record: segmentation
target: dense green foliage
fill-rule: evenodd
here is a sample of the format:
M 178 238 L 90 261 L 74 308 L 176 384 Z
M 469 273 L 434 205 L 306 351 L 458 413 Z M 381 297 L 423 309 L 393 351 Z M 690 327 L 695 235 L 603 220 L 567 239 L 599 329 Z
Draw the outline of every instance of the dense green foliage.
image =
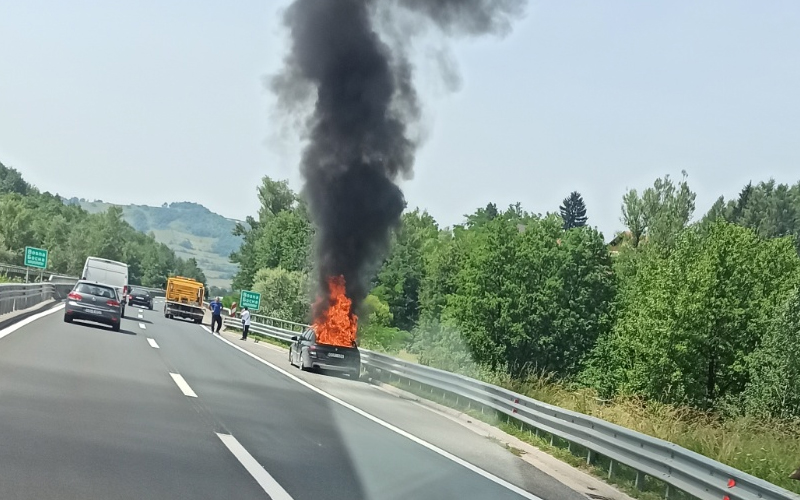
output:
M 403 215 L 401 224 L 395 235 L 392 248 L 377 276 L 376 284 L 373 293 L 387 304 L 392 315 L 393 325 L 404 330 L 411 330 L 419 318 L 420 302 L 419 294 L 425 270 L 424 258 L 436 241 L 438 230 L 435 220 L 429 214 L 416 210 Z
M 310 268 L 310 251 L 313 231 L 305 205 L 289 187 L 287 181 L 275 181 L 265 176 L 258 190 L 258 195 L 262 205 L 257 218 L 248 217 L 247 224 L 237 223 L 232 233 L 243 238 L 243 242 L 240 248 L 231 254 L 231 261 L 239 265 L 239 269 L 233 280 L 234 290 L 250 289 L 253 285 L 257 273 L 260 269 L 271 268 L 280 268 L 307 274 Z
M 782 239 L 766 240 L 758 238 L 751 230 L 718 220 L 706 232 L 694 227 L 682 232 L 673 252 L 666 255 L 647 249 L 640 254 L 635 272 L 623 282 L 617 297 L 618 316 L 612 332 L 599 341 L 589 380 L 607 394 L 624 393 L 641 394 L 655 400 L 684 403 L 705 407 L 719 406 L 718 402 L 734 402 L 743 392 L 749 379 L 748 357 L 760 344 L 769 320 L 774 314 L 775 306 L 785 300 L 800 271 L 800 262 L 790 240 Z
M 308 322 L 308 300 L 309 292 L 307 275 L 298 271 L 290 271 L 277 267 L 260 269 L 255 275 L 252 290 L 262 294 L 260 314 L 296 322 Z
M 564 233 L 561 219 L 554 215 L 542 219 L 511 210 L 471 231 L 455 279 L 455 289 L 447 298 L 447 314 L 454 319 L 464 335 L 476 362 L 495 368 L 504 366 L 515 375 L 532 368 L 567 375 L 577 374 L 599 335 L 607 330 L 610 323 L 608 314 L 613 294 L 610 256 L 600 234 L 591 228 L 576 228 Z
M 125 262 L 129 265 L 129 283 L 163 288 L 169 275 L 177 274 L 205 281 L 205 276 L 193 259 L 184 260 L 176 257 L 175 253 L 166 246 L 156 242 L 153 237 L 138 231 L 124 221 L 122 211 L 119 207 L 110 207 L 105 212 L 92 214 L 73 204 L 65 204 L 59 196 L 40 192 L 25 182 L 17 171 L 0 164 L 0 260 L 7 263 L 19 265 L 23 264 L 25 246 L 32 246 L 49 249 L 48 271 L 75 276 L 81 273 L 87 256 L 93 256 Z
M 750 379 L 744 395 L 748 413 L 760 417 L 777 416 L 783 418 L 800 417 L 800 356 L 800 289 L 795 288 L 770 320 L 761 343 L 748 360 Z
M 795 244 L 800 233 L 800 184 L 790 187 L 770 182 L 747 186 L 736 201 L 720 200 L 700 222 L 693 222 L 695 199 L 685 175 L 677 183 L 667 176 L 641 191 L 629 190 L 623 198 L 621 219 L 627 229 L 607 244 L 597 230 L 581 224 L 586 211 L 578 192 L 567 198 L 557 214 L 531 215 L 515 204 L 502 212 L 492 203 L 465 217 L 464 225 L 441 229 L 428 213 L 417 210 L 406 212 L 393 238 L 391 249 L 374 277 L 372 293 L 359 311 L 361 345 L 392 352 L 407 350 L 424 363 L 464 373 L 498 373 L 521 379 L 535 372 L 590 387 L 604 397 L 635 396 L 670 404 L 681 404 L 733 414 L 783 417 L 800 415 L 799 386 L 800 358 L 796 340 L 800 327 L 797 288 L 800 283 L 800 261 Z M 240 226 L 245 243 L 234 256 L 241 266 L 237 284 L 249 287 L 254 281 L 271 296 L 263 310 L 297 320 L 308 309 L 310 296 L 300 283 L 307 283 L 313 230 L 302 202 L 284 183 L 265 178 L 259 192 L 262 208 L 248 230 Z

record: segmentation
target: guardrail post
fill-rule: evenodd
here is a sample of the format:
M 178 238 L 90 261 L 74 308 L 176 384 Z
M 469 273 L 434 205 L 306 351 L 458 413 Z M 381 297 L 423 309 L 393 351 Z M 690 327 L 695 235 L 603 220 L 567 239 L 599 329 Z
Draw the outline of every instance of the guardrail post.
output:
M 608 479 L 612 479 L 613 475 L 614 465 L 614 460 L 612 459 L 609 460 Z
M 587 465 L 591 465 L 594 461 L 596 456 L 595 452 L 593 450 L 589 449 L 587 453 L 587 457 L 586 462 Z
M 665 500 L 669 500 L 670 496 L 670 484 L 668 483 L 666 483 L 665 494 L 664 496 Z
M 638 490 L 643 490 L 645 485 L 645 474 L 642 472 L 637 470 L 636 472 L 635 485 Z

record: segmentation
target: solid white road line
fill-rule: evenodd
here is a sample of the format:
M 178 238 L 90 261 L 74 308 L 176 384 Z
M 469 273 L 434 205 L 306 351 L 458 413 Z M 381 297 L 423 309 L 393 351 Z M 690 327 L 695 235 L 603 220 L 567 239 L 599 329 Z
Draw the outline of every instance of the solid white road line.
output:
M 178 386 L 185 396 L 190 397 L 197 397 L 196 393 L 194 392 L 185 380 L 180 374 L 172 373 L 170 371 L 170 375 L 176 384 Z
M 265 360 L 228 340 L 220 336 L 213 335 L 214 337 L 289 378 L 313 391 L 391 431 L 396 433 L 458 464 L 483 477 L 529 500 L 542 500 L 541 498 L 463 459 L 389 423 L 327 392 L 316 387 L 270 362 Z M 202 328 L 211 333 L 210 329 L 202 324 Z
M 223 443 L 253 477 L 267 494 L 274 500 L 292 500 L 292 498 L 280 485 L 256 460 L 238 441 L 234 436 L 226 434 L 215 433 Z
M 159 347 L 155 339 L 151 338 L 147 338 L 148 343 L 149 343 L 152 348 L 158 349 Z
M 146 329 L 146 325 L 143 323 L 139 323 L 140 330 L 141 329 Z
M 0 331 L 0 339 L 27 325 L 37 320 L 46 316 L 57 312 L 63 310 L 64 305 L 63 303 L 53 308 L 36 314 L 18 322 Z

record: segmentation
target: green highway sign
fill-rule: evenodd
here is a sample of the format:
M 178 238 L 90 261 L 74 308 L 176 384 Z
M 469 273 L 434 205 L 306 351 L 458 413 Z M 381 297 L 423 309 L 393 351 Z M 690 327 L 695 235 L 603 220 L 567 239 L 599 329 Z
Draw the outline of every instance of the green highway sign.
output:
M 247 291 L 242 291 L 240 297 L 240 307 L 242 308 L 246 307 L 252 310 L 259 310 L 260 304 L 261 294 L 257 292 Z
M 30 267 L 45 269 L 47 267 L 48 255 L 48 250 L 31 247 L 26 247 L 25 250 L 24 265 Z

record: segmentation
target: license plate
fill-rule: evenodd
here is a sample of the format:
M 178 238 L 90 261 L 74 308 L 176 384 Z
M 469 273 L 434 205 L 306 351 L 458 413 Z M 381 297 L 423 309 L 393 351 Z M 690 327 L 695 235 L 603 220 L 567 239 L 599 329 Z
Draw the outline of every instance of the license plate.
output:
M 97 315 L 101 315 L 102 313 L 103 312 L 98 310 L 92 309 L 85 309 L 85 312 L 90 314 Z
M 343 354 L 335 353 L 330 353 L 329 352 L 328 357 L 336 358 L 340 358 L 343 359 L 345 356 Z

